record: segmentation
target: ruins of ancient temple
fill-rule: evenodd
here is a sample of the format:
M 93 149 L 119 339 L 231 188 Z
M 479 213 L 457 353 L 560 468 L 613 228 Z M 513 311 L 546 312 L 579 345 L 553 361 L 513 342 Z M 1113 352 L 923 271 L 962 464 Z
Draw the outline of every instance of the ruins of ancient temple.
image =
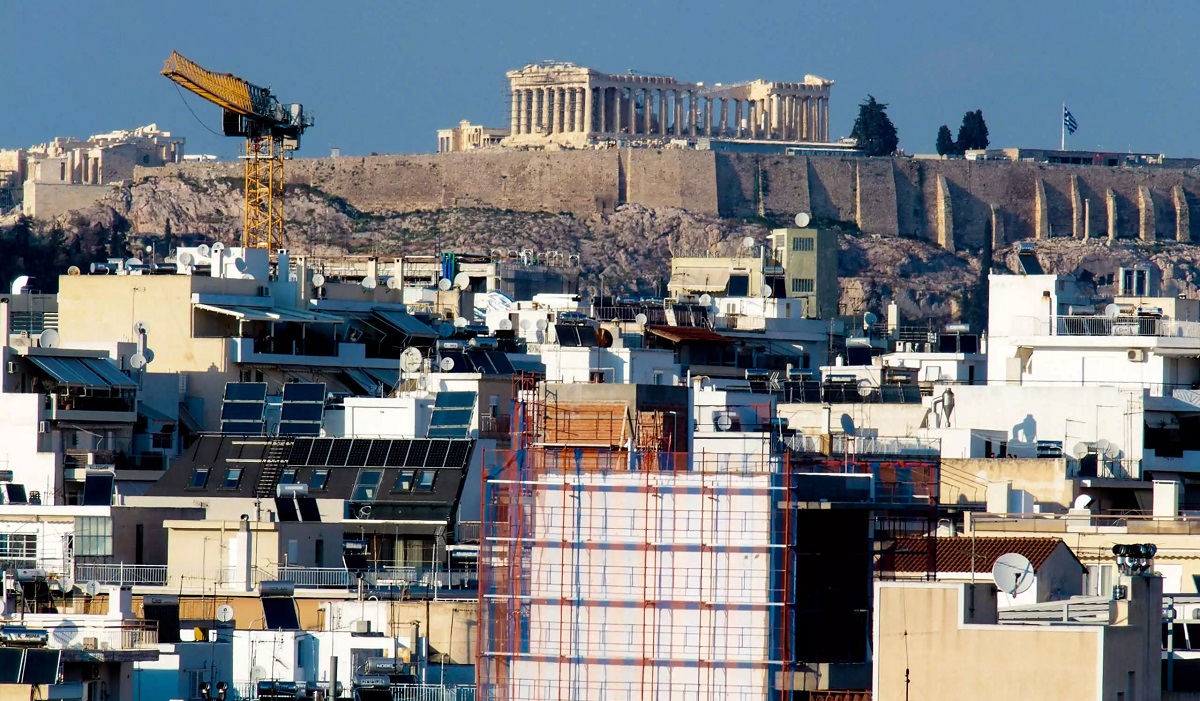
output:
M 828 142 L 829 98 L 833 81 L 807 74 L 801 82 L 772 82 L 761 80 L 732 84 L 685 83 L 672 77 L 636 74 L 609 74 L 569 63 L 542 62 L 506 73 L 511 87 L 511 131 L 503 145 L 518 148 L 582 148 L 598 143 L 621 141 L 634 145 L 654 145 L 676 139 L 710 138 L 807 142 Z

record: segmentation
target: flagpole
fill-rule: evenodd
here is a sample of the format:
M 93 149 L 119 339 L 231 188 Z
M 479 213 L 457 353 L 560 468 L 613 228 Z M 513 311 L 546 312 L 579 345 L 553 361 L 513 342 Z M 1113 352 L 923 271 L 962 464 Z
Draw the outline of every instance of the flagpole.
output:
M 1062 107 L 1062 111 L 1060 115 L 1061 131 L 1060 150 L 1065 151 L 1066 120 L 1066 115 L 1065 100 Z

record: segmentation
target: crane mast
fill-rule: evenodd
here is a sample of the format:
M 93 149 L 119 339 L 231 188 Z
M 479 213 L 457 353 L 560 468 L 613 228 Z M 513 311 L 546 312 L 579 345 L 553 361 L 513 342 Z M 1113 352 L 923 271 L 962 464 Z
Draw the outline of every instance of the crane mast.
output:
M 305 113 L 301 104 L 287 104 L 279 102 L 268 88 L 259 87 L 231 74 L 209 71 L 176 52 L 172 52 L 161 73 L 180 86 L 221 107 L 223 132 L 227 136 L 245 137 L 245 207 L 242 246 L 249 248 L 266 248 L 272 255 L 283 246 L 283 203 L 284 161 L 288 153 L 299 148 L 301 134 L 314 123 L 311 117 Z

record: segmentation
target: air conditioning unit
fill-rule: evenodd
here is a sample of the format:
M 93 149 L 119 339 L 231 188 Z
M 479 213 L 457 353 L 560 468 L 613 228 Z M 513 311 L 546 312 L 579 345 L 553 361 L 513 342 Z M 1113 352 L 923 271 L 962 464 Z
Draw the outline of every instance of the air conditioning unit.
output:
M 82 640 L 82 645 L 83 649 L 88 650 L 96 650 L 98 647 L 98 639 L 95 637 L 84 637 Z
M 271 291 L 269 286 L 262 285 L 258 287 L 258 296 L 263 297 L 271 297 Z
M 7 365 L 7 370 L 9 374 L 17 374 L 17 363 L 14 361 L 9 361 Z
M 1131 362 L 1145 362 L 1145 351 L 1142 349 L 1127 349 L 1127 359 Z
M 352 633 L 366 634 L 371 632 L 371 622 L 368 620 L 355 620 L 352 625 Z

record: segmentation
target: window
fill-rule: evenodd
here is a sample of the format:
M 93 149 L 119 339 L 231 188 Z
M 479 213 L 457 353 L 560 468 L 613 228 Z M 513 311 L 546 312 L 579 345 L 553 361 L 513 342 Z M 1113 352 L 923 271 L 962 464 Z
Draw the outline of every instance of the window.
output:
M 74 547 L 76 556 L 111 556 L 113 552 L 113 544 L 112 521 L 111 517 L 81 516 L 75 519 Z
M 234 489 L 238 488 L 243 471 L 243 468 L 228 468 L 226 471 L 224 480 L 222 486 L 223 489 Z
M 352 501 L 374 501 L 382 475 L 382 470 L 373 470 L 363 470 L 359 473 L 358 480 L 352 495 Z
M 297 470 L 295 469 L 285 469 L 281 474 L 278 484 L 288 485 L 296 484 Z
M 14 533 L 10 534 L 0 534 L 0 560 L 5 561 L 13 559 L 36 559 L 37 545 L 37 539 L 36 534 L 25 534 Z
M 198 468 L 193 471 L 189 485 L 189 488 L 196 489 L 202 489 L 206 487 L 209 474 L 209 468 Z
M 320 469 L 314 470 L 309 482 L 309 488 L 312 490 L 324 490 L 326 487 L 328 479 L 329 471 L 328 469 Z
M 400 471 L 398 475 L 393 488 L 393 491 L 398 492 L 408 492 L 412 490 L 415 472 L 410 470 Z
M 811 237 L 797 237 L 792 239 L 792 250 L 795 252 L 810 252 L 815 250 L 815 240 Z
M 747 274 L 738 274 L 729 276 L 727 291 L 729 296 L 736 297 L 744 297 L 749 295 L 750 276 Z
M 436 472 L 427 470 L 418 473 L 415 487 L 415 491 L 429 492 L 433 490 L 434 483 L 436 478 Z
M 795 278 L 791 280 L 791 291 L 794 293 L 812 293 L 815 289 L 815 282 L 813 279 L 805 278 Z

